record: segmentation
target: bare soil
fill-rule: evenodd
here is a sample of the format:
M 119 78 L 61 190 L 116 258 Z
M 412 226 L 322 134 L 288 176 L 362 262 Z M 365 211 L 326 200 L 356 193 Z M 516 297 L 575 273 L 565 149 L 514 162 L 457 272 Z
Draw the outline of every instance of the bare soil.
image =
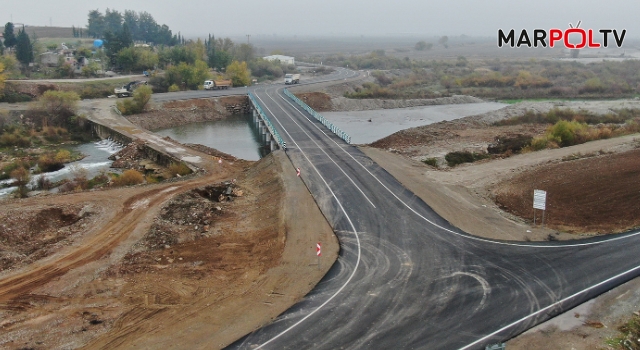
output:
M 221 120 L 233 114 L 242 113 L 244 108 L 247 104 L 248 100 L 246 96 L 228 96 L 219 98 L 203 99 L 181 100 L 155 104 L 144 113 L 134 115 L 126 116 L 127 119 L 134 124 L 148 130 L 155 130 L 174 127 L 180 125 L 206 121 Z
M 324 241 L 327 261 L 334 261 L 338 251 L 337 239 L 304 186 L 288 166 L 286 156 L 277 152 L 251 166 L 244 162 L 224 161 L 207 175 L 180 182 L 7 201 L 3 203 L 0 232 L 2 270 L 0 277 L 0 347 L 41 349 L 98 348 L 221 348 L 272 319 L 299 300 L 319 281 L 331 264 L 327 263 L 319 270 L 315 265 L 315 242 Z

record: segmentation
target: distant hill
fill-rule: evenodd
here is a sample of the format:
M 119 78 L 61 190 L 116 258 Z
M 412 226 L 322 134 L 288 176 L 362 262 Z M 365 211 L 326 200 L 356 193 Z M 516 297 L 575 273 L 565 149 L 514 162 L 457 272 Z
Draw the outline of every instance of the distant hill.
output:
M 34 26 L 30 26 L 26 25 L 25 29 L 28 35 L 35 33 L 37 38 L 73 38 L 73 31 L 71 27 L 52 27 Z M 15 30 L 16 34 L 20 26 L 16 26 Z

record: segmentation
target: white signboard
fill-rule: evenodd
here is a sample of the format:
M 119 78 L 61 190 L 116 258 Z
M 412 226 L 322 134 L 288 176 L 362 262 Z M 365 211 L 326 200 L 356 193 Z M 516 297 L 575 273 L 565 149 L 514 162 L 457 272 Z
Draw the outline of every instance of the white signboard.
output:
M 534 194 L 533 207 L 535 209 L 546 210 L 546 191 L 540 190 L 534 190 Z

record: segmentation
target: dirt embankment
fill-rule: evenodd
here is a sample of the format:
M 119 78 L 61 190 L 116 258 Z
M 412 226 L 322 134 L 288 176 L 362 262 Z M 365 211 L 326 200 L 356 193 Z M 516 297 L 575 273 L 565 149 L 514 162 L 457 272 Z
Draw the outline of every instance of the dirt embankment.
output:
M 173 127 L 181 125 L 207 121 L 220 120 L 225 118 L 233 114 L 249 113 L 249 102 L 247 96 L 228 96 L 219 98 L 203 99 L 181 100 L 168 102 L 154 105 L 146 112 L 125 117 L 132 123 L 148 130 L 155 130 Z
M 352 99 L 343 97 L 346 92 L 354 92 L 356 87 L 364 81 L 373 81 L 370 77 L 358 82 L 346 82 L 325 87 L 319 92 L 316 85 L 297 87 L 290 89 L 295 95 L 317 111 L 356 111 L 401 108 L 449 104 L 477 103 L 485 101 L 472 96 L 458 95 L 428 99 Z
M 486 152 L 487 147 L 498 137 L 517 134 L 535 136 L 544 133 L 548 124 L 528 124 L 509 126 L 493 126 L 494 122 L 533 111 L 544 112 L 554 108 L 569 108 L 604 114 L 619 108 L 634 108 L 640 105 L 640 101 L 626 101 L 556 102 L 530 102 L 513 105 L 485 114 L 403 130 L 373 143 L 374 147 L 391 151 L 416 161 L 433 157 L 438 160 L 439 170 L 418 162 L 394 166 L 397 170 L 393 174 L 418 195 L 431 186 L 413 188 L 415 181 L 422 182 L 430 178 L 440 185 L 422 198 L 433 201 L 443 195 L 453 199 L 437 201 L 433 204 L 446 219 L 470 233 L 493 238 L 536 240 L 578 238 L 570 233 L 587 234 L 620 232 L 639 226 L 637 206 L 640 190 L 634 181 L 640 169 L 634 136 L 603 140 L 555 150 L 548 150 L 494 160 L 489 160 L 448 168 L 443 158 L 448 152 L 459 151 Z M 533 227 L 532 189 L 547 189 L 549 194 L 546 228 Z M 470 214 L 465 218 L 458 217 L 454 207 L 467 207 L 470 203 Z M 413 177 L 399 169 L 424 169 Z M 498 227 L 486 232 L 482 227 Z M 385 156 L 377 160 L 385 164 Z M 378 156 L 376 152 L 369 152 L 374 157 Z M 504 224 L 496 225 L 493 221 Z
M 220 348 L 268 322 L 299 300 L 319 281 L 331 264 L 315 265 L 315 242 L 323 241 L 327 262 L 337 258 L 338 245 L 333 232 L 283 154 L 276 152 L 249 167 L 246 162 L 223 161 L 211 174 L 189 181 L 47 197 L 6 201 L 1 216 L 5 225 L 0 231 L 3 263 L 13 265 L 13 270 L 4 270 L 0 279 L 0 347 L 41 349 L 161 347 L 168 348 Z M 46 228 L 38 226 L 46 215 Z

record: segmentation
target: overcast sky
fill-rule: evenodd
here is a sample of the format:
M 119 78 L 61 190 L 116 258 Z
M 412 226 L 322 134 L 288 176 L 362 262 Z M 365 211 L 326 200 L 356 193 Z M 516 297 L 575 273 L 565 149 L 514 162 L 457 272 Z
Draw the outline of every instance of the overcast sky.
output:
M 640 1 L 628 0 L 586 1 L 582 0 L 536 0 L 532 1 L 490 0 L 481 1 L 465 0 L 436 1 L 428 0 L 229 0 L 188 0 L 176 1 L 154 0 L 24 0 L 20 1 L 2 0 L 0 4 L 0 23 L 12 22 L 38 26 L 86 26 L 88 11 L 98 9 L 104 13 L 105 9 L 147 11 L 161 24 L 167 24 L 174 33 L 181 32 L 187 36 L 206 36 L 208 32 L 218 36 L 276 34 L 280 36 L 307 35 L 377 35 L 398 34 L 496 36 L 498 29 L 567 28 L 569 23 L 582 22 L 581 28 L 627 30 L 627 37 L 638 37 L 640 33 Z

